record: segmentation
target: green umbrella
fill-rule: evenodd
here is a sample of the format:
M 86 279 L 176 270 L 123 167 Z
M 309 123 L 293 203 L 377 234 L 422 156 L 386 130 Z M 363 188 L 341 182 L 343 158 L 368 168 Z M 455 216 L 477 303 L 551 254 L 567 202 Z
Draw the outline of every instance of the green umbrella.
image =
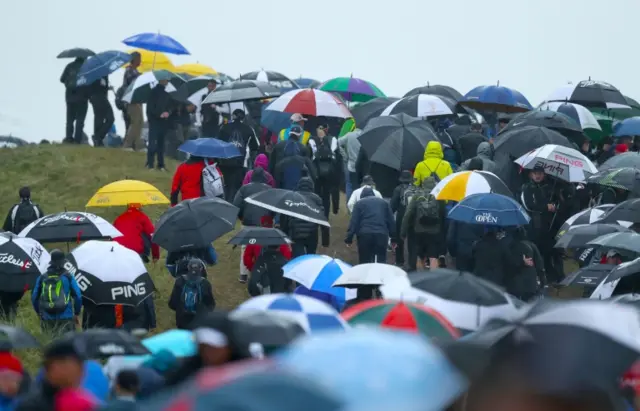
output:
M 609 116 L 598 111 L 591 111 L 600 126 L 602 130 L 600 130 L 589 128 L 584 130 L 584 133 L 589 137 L 592 142 L 597 143 L 601 141 L 603 137 L 612 135 L 613 131 L 613 127 L 614 119 Z
M 346 134 L 354 130 L 355 130 L 356 126 L 355 122 L 353 118 L 348 118 L 344 122 L 338 135 L 338 138 L 342 137 Z
M 325 91 L 335 93 L 341 95 L 345 100 L 353 102 L 365 102 L 378 97 L 385 97 L 385 94 L 376 86 L 370 82 L 360 79 L 352 77 L 338 77 L 327 81 L 320 86 L 319 89 Z

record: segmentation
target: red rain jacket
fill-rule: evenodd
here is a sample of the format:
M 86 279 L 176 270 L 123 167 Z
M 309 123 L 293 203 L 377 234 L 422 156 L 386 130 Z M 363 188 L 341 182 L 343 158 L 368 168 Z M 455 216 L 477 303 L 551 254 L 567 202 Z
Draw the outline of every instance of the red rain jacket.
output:
M 113 240 L 124 246 L 140 254 L 146 254 L 150 243 L 151 246 L 151 253 L 153 260 L 159 260 L 159 247 L 151 242 L 151 239 L 155 229 L 153 224 L 147 215 L 138 208 L 130 207 L 114 221 L 114 227 L 124 235 Z

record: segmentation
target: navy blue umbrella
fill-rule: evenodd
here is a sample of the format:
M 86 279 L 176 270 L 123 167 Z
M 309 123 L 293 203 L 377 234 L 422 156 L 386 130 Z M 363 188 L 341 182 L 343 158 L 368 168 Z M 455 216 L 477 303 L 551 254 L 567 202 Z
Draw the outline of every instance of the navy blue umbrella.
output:
M 270 131 L 277 134 L 282 130 L 288 128 L 291 124 L 291 113 L 287 113 L 273 110 L 267 110 L 267 108 L 271 103 L 267 104 L 263 104 L 261 110 L 262 113 L 260 121 L 260 125 L 264 127 Z
M 529 224 L 530 218 L 521 205 L 511 198 L 500 194 L 490 193 L 476 194 L 466 197 L 462 201 L 452 208 L 448 215 L 450 219 L 470 224 L 505 227 L 510 226 L 521 226 Z
M 321 84 L 322 83 L 314 79 L 309 78 L 305 78 L 299 77 L 301 78 L 295 79 L 295 83 L 302 88 L 318 88 Z
M 477 110 L 512 113 L 517 112 L 523 112 L 533 110 L 533 108 L 527 99 L 518 91 L 507 87 L 490 85 L 491 86 L 478 86 L 467 93 L 459 103 Z
M 140 33 L 127 38 L 122 41 L 126 45 L 151 51 L 180 55 L 190 55 L 189 51 L 181 44 L 176 40 L 169 36 L 163 35 L 159 33 Z
M 212 158 L 224 159 L 242 156 L 240 152 L 236 146 L 230 143 L 224 142 L 215 138 L 198 138 L 198 139 L 186 141 L 177 150 L 194 156 L 206 158 Z
M 78 73 L 77 82 L 77 86 L 85 86 L 93 83 L 104 77 L 108 76 L 129 62 L 132 59 L 131 54 L 119 51 L 112 50 L 110 51 L 105 51 L 88 58 L 82 65 Z

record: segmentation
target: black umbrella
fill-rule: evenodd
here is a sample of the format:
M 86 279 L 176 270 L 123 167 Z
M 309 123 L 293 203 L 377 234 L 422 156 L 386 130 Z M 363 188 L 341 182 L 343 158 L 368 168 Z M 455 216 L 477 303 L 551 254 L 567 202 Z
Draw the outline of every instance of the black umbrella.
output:
M 280 90 L 269 83 L 251 80 L 240 80 L 220 86 L 203 100 L 202 104 L 216 104 L 265 99 L 277 97 L 281 95 Z
M 640 170 L 636 168 L 626 167 L 622 168 L 614 168 L 601 171 L 591 176 L 587 179 L 587 183 L 595 184 L 607 187 L 611 187 L 628 191 L 637 191 L 640 184 Z
M 456 148 L 461 157 L 461 162 L 471 158 L 476 157 L 477 153 L 477 147 L 483 142 L 488 142 L 488 139 L 483 134 L 472 132 L 470 132 L 457 138 L 453 137 Z
M 318 205 L 314 194 L 281 189 L 271 189 L 253 195 L 245 199 L 247 203 L 278 213 L 321 225 L 331 227 L 325 216 L 322 207 Z
M 27 288 L 31 289 L 39 276 L 45 273 L 49 265 L 50 257 L 46 249 L 37 240 L 17 236 L 12 233 L 2 233 L 0 236 L 0 290 L 8 292 L 22 292 Z
M 549 96 L 544 100 L 549 101 L 566 101 L 579 104 L 586 107 L 601 108 L 630 108 L 627 101 L 622 93 L 614 86 L 606 82 L 588 79 L 578 83 L 564 86 L 557 89 Z
M 620 376 L 637 360 L 640 352 L 640 341 L 637 337 L 637 327 L 639 315 L 636 309 L 603 301 L 588 299 L 561 301 L 543 299 L 521 311 L 520 315 L 508 320 L 496 319 L 490 321 L 478 331 L 454 344 L 458 346 L 485 347 L 485 355 L 467 356 L 468 364 L 456 363 L 463 368 L 475 366 L 478 360 L 486 363 L 487 359 L 498 355 L 518 367 L 516 373 L 521 373 L 537 392 L 567 393 L 578 386 L 599 387 L 608 384 L 614 385 Z
M 306 334 L 304 328 L 295 320 L 273 311 L 264 312 L 262 311 L 237 311 L 230 314 L 229 318 L 231 322 L 231 334 L 235 342 L 240 350 L 247 350 L 242 355 L 246 357 L 251 357 L 250 348 L 253 344 L 259 344 L 268 351 L 287 345 L 297 338 Z
M 614 266 L 607 264 L 593 264 L 582 268 L 577 271 L 566 276 L 560 284 L 564 286 L 577 285 L 590 287 L 594 288 L 602 282 L 607 276 L 613 270 Z
M 536 110 L 516 115 L 508 124 L 499 134 L 499 135 L 518 127 L 529 126 L 535 126 L 544 127 L 558 132 L 566 137 L 573 142 L 580 146 L 584 141 L 587 138 L 583 132 L 582 128 L 572 119 L 564 114 L 558 112 L 545 110 Z
M 446 97 L 455 100 L 456 102 L 463 99 L 463 95 L 455 89 L 449 86 L 443 85 L 428 85 L 426 86 L 418 87 L 411 90 L 404 95 L 404 97 L 407 97 L 420 94 L 425 94 L 436 95 Z
M 72 48 L 62 51 L 57 57 L 58 59 L 69 58 L 87 58 L 95 55 L 96 53 L 91 50 L 87 48 Z
M 296 82 L 285 75 L 281 73 L 273 71 L 265 70 L 260 70 L 242 74 L 239 76 L 238 80 L 253 80 L 266 82 L 283 91 L 289 91 L 293 89 L 298 89 L 300 88 Z
M 631 224 L 640 223 L 640 198 L 634 198 L 623 202 L 610 209 L 602 216 L 600 221 L 602 222 L 618 224 L 627 225 L 626 222 L 630 226 Z
M 34 336 L 22 328 L 3 324 L 0 324 L 0 351 L 4 352 L 9 351 L 23 349 L 38 348 L 41 346 Z
M 458 112 L 463 112 L 455 100 L 446 97 L 435 95 L 418 94 L 413 96 L 405 97 L 389 105 L 380 115 L 385 116 L 403 113 L 413 117 L 428 117 L 451 116 Z
M 74 242 L 105 239 L 111 239 L 122 236 L 122 233 L 116 229 L 113 225 L 101 217 L 90 213 L 66 211 L 59 213 L 53 214 L 42 217 L 25 227 L 19 234 L 22 237 L 27 237 L 35 239 L 41 243 L 68 242 Z
M 226 201 L 219 198 L 201 198 L 183 201 L 174 207 L 166 211 L 159 219 L 156 225 L 156 230 L 153 236 L 153 241 L 161 247 L 171 252 L 187 249 L 202 248 L 208 247 L 213 241 L 229 231 L 233 230 L 239 209 Z
M 90 329 L 80 332 L 72 332 L 66 334 L 60 338 L 71 340 L 76 347 L 83 352 L 86 357 L 96 359 L 107 358 L 112 356 L 143 355 L 150 354 L 149 350 L 141 343 L 139 339 L 124 330 L 112 329 Z
M 380 117 L 371 120 L 358 138 L 367 156 L 371 162 L 381 164 L 399 171 L 410 169 L 414 169 L 417 163 L 423 160 L 425 148 L 429 141 L 440 141 L 431 126 L 425 121 L 403 114 L 398 114 L 390 116 Z
M 218 80 L 213 76 L 203 75 L 189 79 L 177 89 L 177 91 L 170 93 L 176 100 L 181 101 L 189 101 L 188 99 L 195 94 L 201 91 L 205 93 L 209 90 L 205 90 L 210 82 L 218 82 Z M 204 94 L 199 94 L 203 96 Z
M 455 140 L 471 132 L 470 125 L 471 124 L 455 124 L 452 126 L 447 128 L 446 130 L 453 139 Z
M 626 152 L 612 157 L 607 160 L 598 167 L 599 170 L 602 171 L 614 168 L 627 168 L 625 167 L 640 169 L 640 153 L 636 152 Z
M 554 247 L 567 249 L 572 248 L 578 248 L 585 247 L 590 241 L 607 234 L 618 232 L 634 232 L 631 230 L 623 226 L 616 224 L 607 224 L 599 223 L 597 224 L 577 225 L 570 228 L 560 236 Z
M 377 117 L 392 103 L 399 100 L 398 98 L 390 97 L 379 97 L 358 105 L 351 109 L 352 115 L 358 128 L 364 129 L 370 119 Z
M 492 306 L 509 304 L 515 299 L 508 296 L 504 290 L 492 283 L 467 272 L 439 268 L 441 269 L 432 270 L 425 272 L 418 272 L 409 274 L 409 279 L 413 287 L 447 300 L 471 304 L 481 306 Z
M 292 241 L 287 237 L 285 233 L 278 229 L 266 227 L 245 227 L 229 240 L 228 244 L 241 245 L 253 245 L 253 244 L 265 246 L 274 245 L 290 244 Z
M 623 263 L 618 265 L 611 271 L 609 276 L 606 278 L 606 282 L 608 283 L 622 278 L 640 273 L 640 258 Z
M 631 231 L 629 232 L 616 232 L 604 235 L 588 242 L 587 245 L 594 246 L 598 246 L 609 249 L 624 250 L 640 254 L 640 234 Z
M 525 154 L 546 144 L 555 144 L 571 148 L 575 148 L 566 137 L 557 132 L 544 127 L 534 126 L 525 126 L 523 127 L 517 127 L 497 136 L 494 147 L 496 157 L 501 153 L 507 154 L 515 159 Z

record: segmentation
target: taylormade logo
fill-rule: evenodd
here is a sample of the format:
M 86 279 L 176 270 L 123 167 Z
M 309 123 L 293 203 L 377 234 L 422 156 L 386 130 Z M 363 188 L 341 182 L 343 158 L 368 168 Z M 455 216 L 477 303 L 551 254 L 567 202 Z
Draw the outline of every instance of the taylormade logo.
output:
M 305 202 L 294 202 L 290 200 L 285 200 L 285 205 L 289 207 L 305 207 L 312 211 L 317 212 L 315 213 L 320 213 L 320 209 L 314 208 Z
M 137 284 L 117 287 L 112 288 L 111 293 L 113 300 L 116 300 L 118 296 L 123 296 L 126 298 L 130 298 L 133 296 L 142 296 L 146 294 L 146 288 L 144 283 L 135 283 Z
M 48 217 L 43 218 L 39 224 L 40 225 L 45 225 L 50 224 L 56 222 L 60 220 L 64 220 L 74 222 L 83 222 L 87 219 L 82 215 L 65 214 L 59 214 L 54 216 Z
M 475 221 L 479 223 L 491 224 L 495 224 L 498 222 L 498 218 L 494 216 L 490 213 L 483 213 L 475 216 Z
M 25 261 L 16 257 L 12 254 L 6 253 L 0 253 L 0 264 L 8 264 L 16 266 L 24 269 L 28 269 L 32 266 L 32 262 L 30 261 L 25 262 Z
M 127 351 L 123 348 L 115 344 L 111 343 L 112 344 L 107 344 L 99 346 L 99 351 L 101 354 L 110 355 L 124 354 Z

